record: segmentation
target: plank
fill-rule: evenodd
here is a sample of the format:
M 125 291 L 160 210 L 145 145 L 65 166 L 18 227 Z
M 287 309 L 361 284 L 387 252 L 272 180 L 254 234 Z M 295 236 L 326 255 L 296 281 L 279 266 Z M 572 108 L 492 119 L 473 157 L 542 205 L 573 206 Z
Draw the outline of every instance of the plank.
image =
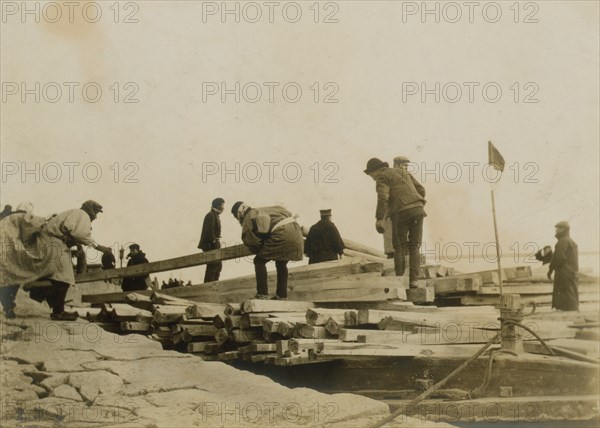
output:
M 470 292 L 476 292 L 481 288 L 482 282 L 481 276 L 477 274 L 467 274 L 463 275 L 443 277 L 443 278 L 432 279 L 436 294 L 448 294 Z
M 185 309 L 186 318 L 190 319 L 205 318 L 213 318 L 218 315 L 224 315 L 225 313 L 226 306 L 221 304 L 201 303 L 193 303 Z
M 236 245 L 211 251 L 185 256 L 121 268 L 104 270 L 93 271 L 80 274 L 76 276 L 76 283 L 80 283 L 132 276 L 139 276 L 157 272 L 162 272 L 190 267 L 204 265 L 211 262 L 228 260 L 250 256 L 252 252 L 243 244 Z
M 329 290 L 325 290 L 310 292 L 291 292 L 288 294 L 289 298 L 297 300 L 315 302 L 315 303 L 326 302 L 349 302 L 358 301 L 362 302 L 369 301 L 406 300 L 406 290 L 402 287 L 396 287 L 392 288 L 389 284 L 390 288 L 386 287 L 378 288 L 364 288 L 360 287 L 352 289 Z
M 288 292 L 309 292 L 322 290 L 347 289 L 373 284 L 372 288 L 377 288 L 377 279 L 382 277 L 380 272 L 370 272 L 354 274 L 341 274 L 334 277 L 324 278 L 309 278 L 296 281 L 288 285 Z M 400 285 L 393 283 L 391 278 L 386 278 L 381 283 L 382 289 L 391 285 L 396 286 Z
M 211 342 L 205 341 L 207 342 L 192 342 L 188 343 L 187 352 L 190 353 L 204 353 L 206 349 L 209 345 L 214 346 L 218 344 L 215 342 Z
M 407 289 L 406 292 L 407 300 L 414 303 L 425 303 L 434 302 L 435 298 L 435 290 L 433 285 L 427 285 L 426 287 L 412 288 Z
M 244 313 L 269 312 L 295 312 L 304 311 L 315 306 L 312 302 L 292 301 L 268 300 L 250 299 L 245 301 L 244 301 L 241 307 L 241 312 Z
M 183 341 L 187 342 L 191 342 L 196 340 L 200 338 L 213 338 L 218 330 L 215 326 L 210 324 L 190 326 L 183 328 L 181 332 Z
M 246 328 L 251 327 L 251 325 L 243 326 L 241 324 L 241 320 L 242 316 L 240 315 L 233 315 L 231 316 L 227 316 L 225 317 L 224 326 L 227 330 L 231 330 L 235 328 Z
M 293 330 L 293 337 L 298 338 L 306 338 L 323 339 L 329 337 L 330 335 L 324 327 L 318 326 L 313 326 L 309 324 L 305 323 L 296 323 Z
M 239 353 L 269 353 L 277 351 L 277 345 L 274 343 L 255 343 L 257 342 L 238 348 Z
M 146 322 L 125 321 L 120 323 L 120 330 L 124 332 L 140 332 L 145 333 L 151 331 L 150 323 Z
M 228 316 L 234 315 L 238 315 L 240 314 L 241 304 L 239 303 L 229 303 L 228 305 L 227 303 L 224 313 Z
M 178 321 L 184 317 L 185 313 L 185 306 L 155 305 L 155 309 L 153 314 L 153 318 L 155 322 L 160 323 L 173 323 Z
M 314 325 L 321 326 L 325 325 L 327 321 L 331 318 L 335 320 L 335 321 L 344 325 L 346 319 L 351 316 L 345 313 L 350 312 L 343 309 L 333 309 L 313 308 L 309 308 L 306 312 L 305 318 L 308 324 Z

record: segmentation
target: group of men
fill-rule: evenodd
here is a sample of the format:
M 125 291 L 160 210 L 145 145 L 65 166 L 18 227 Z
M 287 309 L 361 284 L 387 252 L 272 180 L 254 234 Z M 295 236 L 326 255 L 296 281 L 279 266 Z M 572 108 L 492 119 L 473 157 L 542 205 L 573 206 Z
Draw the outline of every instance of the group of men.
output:
M 32 204 L 22 204 L 14 211 L 7 205 L 0 214 L 0 239 L 3 244 L 0 265 L 0 298 L 6 318 L 14 318 L 15 298 L 20 286 L 41 279 L 48 279 L 52 286 L 31 288 L 30 297 L 40 302 L 46 301 L 52 309 L 51 319 L 70 320 L 77 318 L 75 313 L 65 311 L 65 298 L 70 285 L 75 284 L 71 247 L 88 246 L 102 252 L 108 264 L 112 252 L 111 248 L 97 244 L 91 235 L 91 224 L 102 211 L 102 205 L 89 199 L 78 209 L 71 209 L 46 219 L 32 214 Z M 242 241 L 254 255 L 257 299 L 269 299 L 266 263 L 274 260 L 276 268 L 276 292 L 273 299 L 287 300 L 288 262 L 303 260 L 303 253 L 309 257 L 309 264 L 339 259 L 344 255 L 344 242 L 331 218 L 331 210 L 321 210 L 321 220 L 311 227 L 304 242 L 303 230 L 292 213 L 280 205 L 254 208 L 239 200 L 231 207 L 231 212 L 242 228 Z M 422 241 L 425 199 L 425 189 L 406 168 L 410 161 L 404 157 L 396 157 L 392 169 L 388 163 L 374 157 L 368 161 L 364 172 L 375 181 L 377 197 L 375 229 L 391 238 L 396 276 L 404 276 L 407 255 L 409 260 L 409 287 L 416 288 L 420 267 L 420 249 Z M 552 254 L 547 248 L 538 254 L 539 259 L 549 263 L 548 279 L 554 274 L 553 307 L 560 310 L 578 310 L 578 251 L 576 243 L 570 238 L 570 225 L 564 221 L 556 224 L 557 243 Z M 203 251 L 212 251 L 220 248 L 221 229 L 220 214 L 225 210 L 225 200 L 216 197 L 204 219 L 199 247 Z M 124 292 L 147 289 L 148 275 L 124 278 L 122 286 Z M 149 262 L 138 244 L 131 244 L 128 266 Z M 222 261 L 207 264 L 204 282 L 218 281 L 222 268 Z

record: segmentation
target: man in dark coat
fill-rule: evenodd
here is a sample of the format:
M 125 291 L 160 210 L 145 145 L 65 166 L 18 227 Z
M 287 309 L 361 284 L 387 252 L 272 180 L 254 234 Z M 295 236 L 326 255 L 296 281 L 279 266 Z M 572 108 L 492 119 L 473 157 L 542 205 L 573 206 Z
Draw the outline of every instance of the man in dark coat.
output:
M 148 273 L 144 275 L 128 277 L 123 278 L 122 287 L 123 292 L 145 290 L 147 289 L 147 280 L 149 277 Z M 139 244 L 133 244 L 129 246 L 130 252 L 127 256 L 128 260 L 127 267 L 142 264 L 149 263 L 144 252 L 140 248 Z
M 376 183 L 377 200 L 376 217 L 376 229 L 380 234 L 385 232 L 384 221 L 386 216 L 391 218 L 392 224 L 395 272 L 397 276 L 403 276 L 405 269 L 405 256 L 409 254 L 409 282 L 411 288 L 416 288 L 420 265 L 420 256 L 419 252 L 422 240 L 423 220 L 426 215 L 424 210 L 425 200 L 425 188 L 404 168 L 389 168 L 389 164 L 373 157 L 368 162 L 364 172 L 373 178 Z
M 275 261 L 277 276 L 276 294 L 273 299 L 280 300 L 287 300 L 287 291 L 288 273 L 287 262 L 292 261 L 300 261 L 303 257 L 303 236 L 302 231 L 293 214 L 282 206 L 274 206 L 253 208 L 239 200 L 232 207 L 231 211 L 242 227 L 242 240 L 252 253 L 256 255 L 254 259 L 257 288 L 256 299 L 268 299 L 268 278 L 266 265 L 270 260 Z
M 217 198 L 212 201 L 211 209 L 205 216 L 200 240 L 198 246 L 198 248 L 205 252 L 221 248 L 220 242 L 221 234 L 221 224 L 219 216 L 224 211 L 224 199 L 220 198 Z M 216 262 L 208 263 L 206 266 L 206 270 L 204 279 L 204 283 L 218 281 L 219 279 L 222 268 L 222 264 L 221 260 Z
M 341 259 L 345 245 L 336 226 L 331 220 L 331 209 L 326 210 L 320 210 L 321 220 L 311 227 L 305 241 L 304 248 L 304 252 L 309 258 L 309 264 L 318 263 L 327 261 L 338 260 L 338 255 Z
M 555 236 L 558 240 L 556 244 L 552 260 L 549 267 L 548 278 L 552 280 L 552 273 L 555 272 L 552 302 L 552 307 L 564 311 L 577 311 L 579 308 L 578 283 L 578 249 L 577 245 L 570 237 L 570 225 L 565 221 L 561 221 L 555 225 L 556 231 Z

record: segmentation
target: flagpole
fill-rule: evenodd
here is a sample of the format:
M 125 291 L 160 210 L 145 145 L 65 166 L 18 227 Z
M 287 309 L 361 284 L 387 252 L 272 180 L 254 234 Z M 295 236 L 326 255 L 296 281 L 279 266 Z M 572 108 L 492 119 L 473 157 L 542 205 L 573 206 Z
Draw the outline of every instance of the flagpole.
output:
M 500 248 L 499 243 L 497 223 L 496 217 L 495 198 L 493 184 L 491 184 L 491 197 L 493 217 L 496 250 L 497 258 L 497 262 L 499 283 L 499 287 L 500 297 L 503 293 L 503 273 L 501 265 Z

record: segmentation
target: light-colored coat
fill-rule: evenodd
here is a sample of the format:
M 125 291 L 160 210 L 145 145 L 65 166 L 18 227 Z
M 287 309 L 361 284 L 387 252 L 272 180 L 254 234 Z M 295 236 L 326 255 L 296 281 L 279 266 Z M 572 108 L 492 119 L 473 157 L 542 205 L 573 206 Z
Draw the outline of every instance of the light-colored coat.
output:
M 91 221 L 87 213 L 79 209 L 73 209 L 61 213 L 46 222 L 42 218 L 29 214 L 12 214 L 0 221 L 0 239 L 2 243 L 0 251 L 0 287 L 10 285 L 22 285 L 42 278 L 46 278 L 71 284 L 75 283 L 71 254 L 69 245 L 79 244 L 90 245 L 94 243 L 91 233 Z
M 277 227 L 278 223 L 293 216 L 291 212 L 280 206 L 271 206 L 269 207 L 252 208 L 246 213 L 242 223 L 242 240 L 252 253 L 257 255 L 262 258 L 269 260 L 279 260 L 298 261 L 303 259 L 303 237 L 300 225 L 296 221 L 286 220 L 290 222 Z

